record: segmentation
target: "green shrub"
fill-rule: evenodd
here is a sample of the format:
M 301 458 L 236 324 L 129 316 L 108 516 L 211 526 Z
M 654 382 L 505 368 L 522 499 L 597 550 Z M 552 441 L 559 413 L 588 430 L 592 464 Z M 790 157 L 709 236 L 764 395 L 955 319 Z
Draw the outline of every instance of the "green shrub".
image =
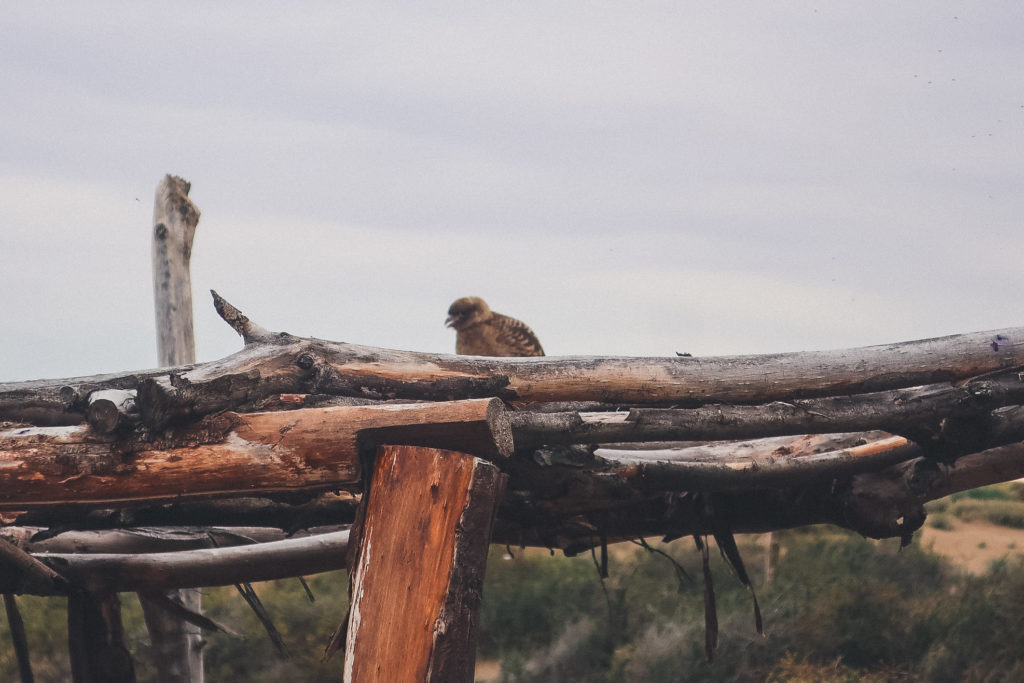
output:
M 957 500 L 950 508 L 952 514 L 966 522 L 982 521 L 1014 528 L 1024 528 L 1024 501 L 1004 499 L 969 499 Z
M 505 549 L 494 546 L 489 554 L 481 613 L 481 626 L 478 644 L 479 655 L 486 657 L 503 657 L 515 652 L 535 649 L 552 642 L 567 625 L 588 616 L 604 612 L 606 607 L 600 584 L 596 579 L 594 565 L 589 557 L 550 557 L 547 552 L 536 550 L 516 551 L 514 558 L 506 558 Z
M 1010 484 L 1004 483 L 1000 483 L 959 492 L 952 494 L 949 498 L 954 502 L 965 499 L 984 500 L 1012 500 L 1018 498 L 1018 496 Z

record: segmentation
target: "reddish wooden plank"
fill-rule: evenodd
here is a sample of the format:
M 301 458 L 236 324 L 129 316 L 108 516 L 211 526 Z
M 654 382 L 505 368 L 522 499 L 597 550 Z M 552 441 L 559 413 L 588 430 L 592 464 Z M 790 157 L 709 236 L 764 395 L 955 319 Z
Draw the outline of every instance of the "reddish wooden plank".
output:
M 345 681 L 361 683 L 411 681 L 472 681 L 479 607 L 491 523 L 503 476 L 494 464 L 459 452 L 408 446 L 386 446 L 380 449 L 367 501 L 358 559 L 352 581 L 352 602 L 347 641 Z

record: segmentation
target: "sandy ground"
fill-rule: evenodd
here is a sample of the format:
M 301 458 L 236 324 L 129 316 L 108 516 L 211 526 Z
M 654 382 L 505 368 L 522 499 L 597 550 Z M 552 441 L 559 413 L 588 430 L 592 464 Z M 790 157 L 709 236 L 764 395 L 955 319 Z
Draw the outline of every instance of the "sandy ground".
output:
M 922 545 L 949 558 L 969 572 L 976 574 L 984 573 L 992 561 L 1007 557 L 1013 557 L 1024 553 L 1024 530 L 1010 528 L 982 522 L 965 523 L 954 519 L 952 530 L 942 530 L 931 527 L 926 523 L 922 531 Z
M 489 681 L 497 680 L 500 675 L 500 662 L 496 660 L 485 660 L 487 661 L 477 660 L 475 667 L 475 682 L 482 683 Z

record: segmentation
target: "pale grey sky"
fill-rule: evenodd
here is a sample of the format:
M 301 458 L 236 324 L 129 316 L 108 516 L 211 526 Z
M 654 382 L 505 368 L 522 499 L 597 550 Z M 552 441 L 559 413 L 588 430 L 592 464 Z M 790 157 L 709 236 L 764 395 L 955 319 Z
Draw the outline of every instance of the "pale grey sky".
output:
M 378 3 L 6 3 L 0 14 L 0 285 L 3 294 L 0 381 L 146 368 L 156 361 L 149 246 L 154 187 L 166 172 L 186 177 L 202 213 L 193 260 L 199 358 L 208 361 L 239 349 L 239 340 L 214 314 L 206 290 L 214 288 L 265 327 L 309 336 L 441 353 L 454 350 L 454 334 L 442 326 L 447 305 L 470 293 L 531 324 L 551 355 L 731 354 L 846 347 L 1024 325 L 1018 291 L 1024 240 L 1024 6 L 1016 2 L 920 2 Z

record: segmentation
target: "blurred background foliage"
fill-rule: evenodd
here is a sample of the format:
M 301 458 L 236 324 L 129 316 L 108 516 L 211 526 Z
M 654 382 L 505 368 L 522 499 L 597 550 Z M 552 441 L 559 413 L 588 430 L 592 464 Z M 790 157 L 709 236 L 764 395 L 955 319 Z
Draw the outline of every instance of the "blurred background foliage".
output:
M 767 638 L 756 634 L 750 595 L 716 552 L 711 558 L 721 634 L 716 661 L 707 662 L 704 652 L 704 589 L 699 557 L 691 538 L 654 546 L 672 559 L 629 543 L 611 547 L 610 576 L 602 582 L 590 554 L 568 558 L 541 550 L 492 547 L 488 563 L 478 653 L 481 677 L 503 682 L 756 681 L 1024 681 L 1024 565 L 1014 552 L 992 563 L 984 573 L 968 573 L 921 543 L 920 532 L 910 546 L 899 551 L 897 540 L 874 542 L 829 526 L 778 532 L 781 551 L 772 582 L 764 584 L 765 538 L 740 537 L 740 549 L 758 592 Z M 341 677 L 341 655 L 322 663 L 322 651 L 346 612 L 347 577 L 342 571 L 308 577 L 316 601 L 310 602 L 297 579 L 257 584 L 256 590 L 288 646 L 287 659 L 274 649 L 257 619 L 232 587 L 204 589 L 204 612 L 240 635 L 209 634 L 206 655 L 207 682 L 339 681 Z M 64 601 L 22 595 L 19 600 L 30 641 L 36 680 L 44 683 L 69 681 Z M 930 525 L 976 520 L 1021 528 L 1021 485 L 1004 483 L 930 503 Z M 147 637 L 136 597 L 122 594 L 125 627 L 140 683 L 156 681 L 147 654 Z M 0 627 L 0 681 L 18 681 L 6 620 Z

